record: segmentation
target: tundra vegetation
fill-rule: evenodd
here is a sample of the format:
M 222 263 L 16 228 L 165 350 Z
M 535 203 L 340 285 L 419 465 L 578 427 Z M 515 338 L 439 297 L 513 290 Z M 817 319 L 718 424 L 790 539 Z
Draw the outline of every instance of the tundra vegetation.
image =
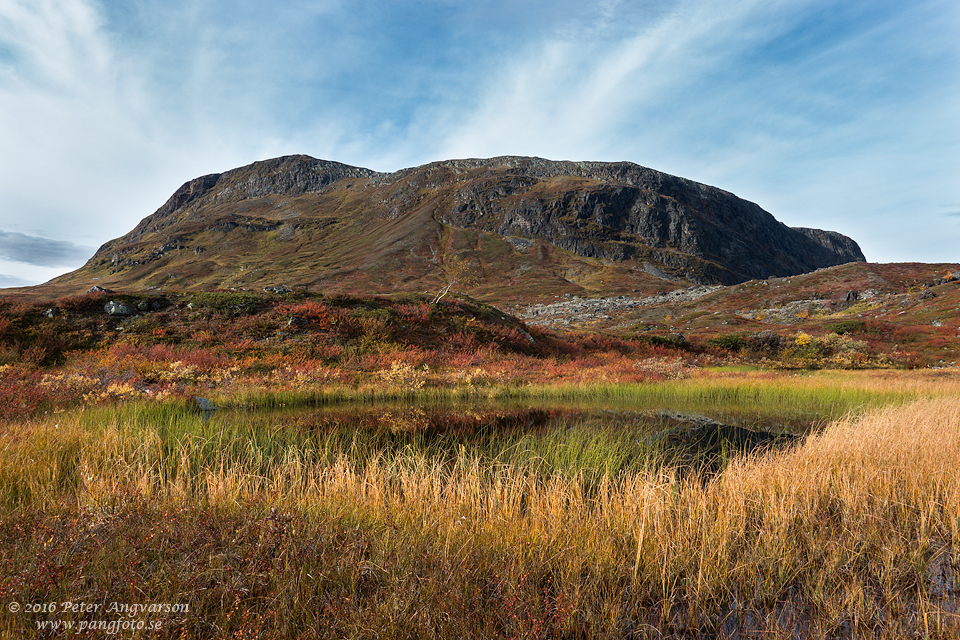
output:
M 12 611 L 6 603 L 185 604 L 188 610 L 140 612 L 146 627 L 121 637 L 198 638 L 535 638 L 958 637 L 960 572 L 960 372 L 924 364 L 870 332 L 871 321 L 839 321 L 838 326 L 685 338 L 672 334 L 554 333 L 452 292 L 434 304 L 429 296 L 362 297 L 224 292 L 143 295 L 94 293 L 46 302 L 0 301 L 0 600 L 2 637 L 68 637 L 96 616 L 80 611 Z M 658 436 L 699 413 L 731 425 L 785 436 L 756 449 L 678 450 Z M 198 395 L 219 407 L 210 417 L 197 411 Z M 109 301 L 125 307 L 124 314 L 103 312 Z

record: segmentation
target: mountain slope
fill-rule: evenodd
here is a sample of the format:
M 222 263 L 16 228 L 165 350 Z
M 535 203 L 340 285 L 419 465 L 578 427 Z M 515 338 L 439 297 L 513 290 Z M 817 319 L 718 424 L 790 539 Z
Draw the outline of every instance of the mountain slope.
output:
M 336 291 L 434 290 L 447 280 L 456 255 L 473 273 L 473 294 L 494 299 L 565 293 L 595 294 L 669 289 L 696 283 L 730 284 L 757 278 L 794 275 L 865 258 L 854 241 L 837 233 L 786 227 L 757 205 L 715 188 L 628 163 L 562 162 L 520 157 L 442 161 L 387 174 L 304 156 L 286 156 L 191 180 L 127 235 L 104 244 L 84 267 L 53 282 L 79 288 L 95 284 L 117 288 L 168 287 L 195 289 L 288 285 Z

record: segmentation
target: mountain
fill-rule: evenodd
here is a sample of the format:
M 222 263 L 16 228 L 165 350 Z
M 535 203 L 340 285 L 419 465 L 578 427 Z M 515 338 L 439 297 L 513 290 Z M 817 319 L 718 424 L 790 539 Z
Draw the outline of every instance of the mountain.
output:
M 733 284 L 753 279 L 789 276 L 865 259 L 856 242 L 835 232 L 787 227 L 757 205 L 725 191 L 629 163 L 561 162 L 522 157 L 440 161 L 388 174 L 300 155 L 266 160 L 223 173 L 201 176 L 182 185 L 166 203 L 127 234 L 102 246 L 84 267 L 50 284 L 77 287 L 212 289 L 287 286 L 330 291 L 383 292 L 436 290 L 451 278 L 452 268 L 469 271 L 472 295 L 505 300 L 560 293 L 604 294 L 672 289 L 693 284 Z

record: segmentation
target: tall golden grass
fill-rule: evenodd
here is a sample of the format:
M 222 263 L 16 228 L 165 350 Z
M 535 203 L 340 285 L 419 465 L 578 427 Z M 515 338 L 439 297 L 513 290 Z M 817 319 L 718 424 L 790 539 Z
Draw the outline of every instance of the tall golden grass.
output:
M 960 630 L 960 397 L 925 398 L 840 419 L 789 450 L 763 452 L 733 460 L 717 475 L 681 474 L 665 467 L 587 479 L 584 474 L 547 471 L 534 460 L 512 464 L 465 453 L 443 460 L 415 451 L 390 457 L 357 450 L 328 451 L 309 439 L 245 437 L 242 430 L 206 433 L 173 411 L 159 423 L 122 413 L 77 412 L 10 427 L 2 437 L 0 483 L 5 533 L 24 517 L 49 522 L 66 516 L 97 523 L 134 511 L 155 522 L 170 517 L 187 530 L 213 514 L 228 514 L 209 555 L 185 569 L 158 540 L 133 537 L 90 554 L 82 577 L 94 597 L 114 601 L 125 594 L 106 574 L 129 553 L 158 557 L 141 598 L 158 601 L 192 598 L 194 615 L 170 622 L 168 637 L 579 637 L 956 637 Z M 271 564 L 258 589 L 226 595 L 213 567 L 244 551 L 230 547 L 245 519 L 283 529 L 274 550 L 309 549 L 296 560 Z M 11 577 L 0 584 L 0 596 L 8 600 L 71 599 L 79 581 L 65 581 L 39 593 L 30 578 L 48 542 L 13 550 L 5 538 L 0 547 Z M 344 566 L 334 552 L 362 531 L 363 551 Z M 13 638 L 30 620 L 5 613 L 0 629 Z M 183 591 L 198 570 L 214 577 L 189 594 Z

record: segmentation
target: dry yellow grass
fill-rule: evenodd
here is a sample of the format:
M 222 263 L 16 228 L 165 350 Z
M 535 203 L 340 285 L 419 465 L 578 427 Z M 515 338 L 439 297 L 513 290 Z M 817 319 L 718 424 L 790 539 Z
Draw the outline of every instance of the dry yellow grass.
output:
M 385 629 L 397 611 L 416 611 L 431 620 L 452 614 L 430 609 L 446 597 L 423 583 L 414 590 L 404 576 L 418 571 L 416 555 L 427 550 L 439 576 L 462 585 L 494 585 L 475 599 L 461 622 L 407 622 L 421 636 L 581 637 L 746 637 L 763 632 L 771 637 L 904 637 L 957 637 L 960 536 L 960 397 L 950 394 L 874 410 L 836 422 L 793 449 L 734 460 L 716 477 L 687 476 L 668 469 L 606 477 L 596 484 L 577 474 L 544 473 L 535 463 L 511 466 L 463 454 L 450 464 L 417 453 L 391 458 L 343 454 L 330 458 L 310 446 L 289 443 L 279 452 L 255 441 L 227 448 L 212 435 L 174 434 L 172 426 L 114 421 L 92 430 L 79 414 L 66 414 L 6 432 L 0 462 L 5 518 L 18 510 L 49 510 L 72 500 L 97 514 L 132 497 L 173 508 L 226 508 L 254 504 L 315 518 L 344 518 L 373 533 L 365 571 L 378 573 L 376 606 L 344 610 L 345 621 Z M 277 597 L 289 620 L 304 620 L 315 614 L 282 595 Z M 923 391 L 955 391 L 956 380 L 921 380 Z M 304 567 L 287 567 L 277 580 L 301 580 Z M 199 606 L 225 629 L 233 629 L 208 604 Z M 526 612 L 505 621 L 505 602 Z M 880 376 L 858 377 L 881 386 L 891 381 Z

